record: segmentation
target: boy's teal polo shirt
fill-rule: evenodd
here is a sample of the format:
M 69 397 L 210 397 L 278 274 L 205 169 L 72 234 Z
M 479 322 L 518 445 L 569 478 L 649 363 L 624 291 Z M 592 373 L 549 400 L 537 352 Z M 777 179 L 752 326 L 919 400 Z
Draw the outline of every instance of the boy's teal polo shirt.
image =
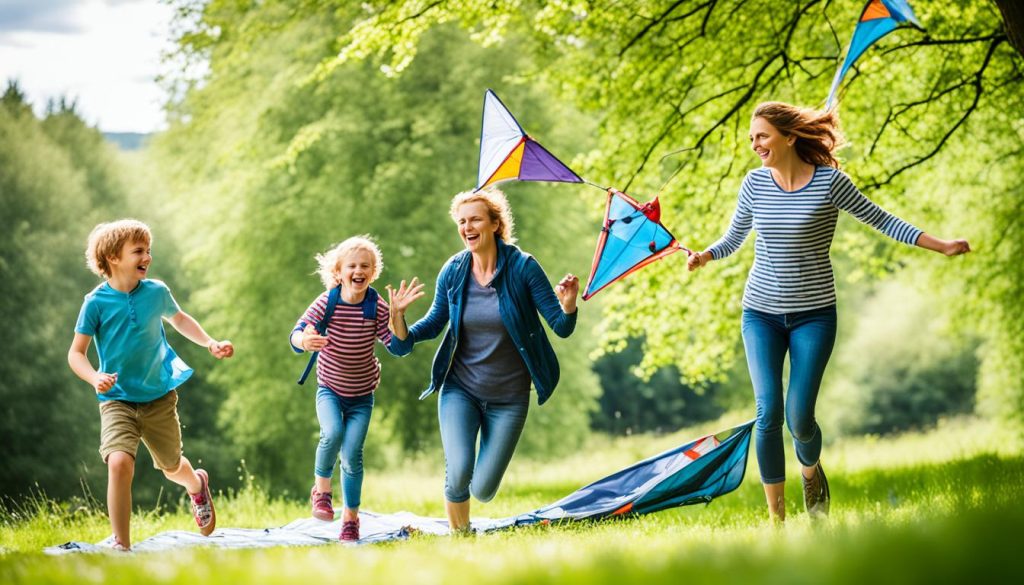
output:
M 86 295 L 75 329 L 77 333 L 91 336 L 95 342 L 100 361 L 99 371 L 118 375 L 117 382 L 108 392 L 96 395 L 100 401 L 117 400 L 148 402 L 161 397 L 187 380 L 193 372 L 176 354 L 167 341 L 161 317 L 173 317 L 180 309 L 167 286 L 159 280 L 143 279 L 131 293 L 120 292 L 105 282 Z

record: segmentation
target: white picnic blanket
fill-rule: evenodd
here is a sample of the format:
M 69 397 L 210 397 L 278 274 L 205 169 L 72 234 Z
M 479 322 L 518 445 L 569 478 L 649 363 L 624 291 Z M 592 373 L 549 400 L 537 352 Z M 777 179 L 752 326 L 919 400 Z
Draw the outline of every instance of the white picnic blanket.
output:
M 207 538 L 196 532 L 176 530 L 164 532 L 133 544 L 132 552 L 146 552 L 200 546 L 226 548 L 259 548 L 279 546 L 307 546 L 340 544 L 339 537 L 342 524 L 340 518 L 330 522 L 304 517 L 281 527 L 257 529 L 233 528 L 218 528 Z M 421 517 L 408 512 L 382 514 L 360 511 L 360 540 L 354 544 L 366 544 L 404 539 L 417 532 L 434 535 L 448 535 L 448 523 L 446 519 Z M 112 535 L 95 544 L 73 541 L 44 549 L 45 553 L 54 555 L 81 552 L 94 552 L 111 551 L 114 540 Z M 481 519 L 473 521 L 472 526 L 476 532 L 485 532 L 511 526 L 515 523 L 515 517 L 499 520 Z

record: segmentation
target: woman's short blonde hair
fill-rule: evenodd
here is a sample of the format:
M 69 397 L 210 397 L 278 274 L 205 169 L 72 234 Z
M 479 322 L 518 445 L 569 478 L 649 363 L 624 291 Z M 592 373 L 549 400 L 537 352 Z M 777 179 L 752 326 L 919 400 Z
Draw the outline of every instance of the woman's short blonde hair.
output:
M 506 197 L 503 192 L 495 188 L 481 191 L 469 191 L 460 193 L 454 196 L 451 203 L 450 214 L 453 220 L 457 222 L 458 218 L 457 214 L 460 207 L 465 204 L 477 202 L 482 202 L 486 206 L 490 220 L 499 225 L 496 235 L 508 244 L 514 244 L 516 240 L 514 233 L 514 221 L 510 207 Z
M 111 222 L 98 224 L 89 235 L 85 252 L 86 264 L 90 271 L 103 278 L 111 278 L 111 272 L 109 258 L 118 258 L 123 248 L 126 243 L 140 242 L 149 246 L 152 242 L 152 237 L 150 229 L 145 223 L 134 219 L 122 219 Z
M 322 254 L 317 254 L 316 259 L 319 265 L 318 273 L 322 282 L 327 289 L 336 288 L 340 282 L 341 265 L 347 256 L 356 251 L 368 251 L 373 258 L 373 271 L 369 280 L 372 284 L 379 276 L 383 268 L 383 261 L 382 254 L 379 248 L 369 235 L 362 235 L 348 238 Z

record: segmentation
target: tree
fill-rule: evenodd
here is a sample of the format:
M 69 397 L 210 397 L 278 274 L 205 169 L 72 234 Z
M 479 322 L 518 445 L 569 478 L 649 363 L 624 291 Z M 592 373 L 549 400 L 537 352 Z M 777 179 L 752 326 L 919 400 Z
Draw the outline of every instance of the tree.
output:
M 456 21 L 484 44 L 500 43 L 507 36 L 529 33 L 541 75 L 598 121 L 599 144 L 586 157 L 582 172 L 593 180 L 646 192 L 661 192 L 666 221 L 692 246 L 705 247 L 723 231 L 743 172 L 757 163 L 745 150 L 746 117 L 758 101 L 773 99 L 820 105 L 861 5 L 807 0 L 785 2 L 744 0 L 601 2 L 439 2 L 367 3 L 364 16 L 338 37 L 339 52 L 318 65 L 319 73 L 371 55 L 389 59 L 389 72 L 396 75 L 414 61 L 419 39 L 433 27 Z M 842 89 L 841 110 L 850 146 L 842 152 L 847 170 L 874 200 L 930 229 L 967 235 L 980 253 L 957 262 L 936 263 L 913 251 L 898 249 L 862 228 L 841 227 L 835 249 L 858 261 L 850 277 L 890 272 L 909 259 L 929 265 L 937 289 L 950 279 L 967 280 L 965 319 L 984 324 L 981 409 L 1024 422 L 1024 383 L 1016 373 L 1024 366 L 1024 317 L 1014 308 L 1024 285 L 1024 269 L 1013 259 L 1022 248 L 1019 224 L 1022 126 L 1018 113 L 1024 109 L 1020 8 L 1014 2 L 914 2 L 927 33 L 906 29 L 886 37 L 863 57 Z M 631 286 L 610 291 L 604 337 L 607 348 L 621 347 L 627 338 L 645 336 L 643 370 L 674 363 L 689 382 L 720 378 L 735 358 L 740 293 L 751 252 L 749 248 L 716 268 L 713 275 L 686 276 L 680 265 L 665 261 L 634 276 Z M 946 181 L 932 191 L 934 175 Z

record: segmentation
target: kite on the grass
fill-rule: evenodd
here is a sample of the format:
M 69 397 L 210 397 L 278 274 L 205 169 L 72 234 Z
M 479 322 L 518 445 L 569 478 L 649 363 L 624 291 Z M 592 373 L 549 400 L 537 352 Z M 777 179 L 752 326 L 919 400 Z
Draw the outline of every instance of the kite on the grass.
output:
M 606 209 L 603 227 L 598 239 L 589 280 L 582 298 L 587 300 L 608 285 L 655 261 L 680 250 L 686 250 L 660 221 L 660 204 L 657 198 L 643 205 L 627 195 L 614 189 L 608 189 Z
M 691 504 L 704 503 L 735 490 L 743 481 L 754 420 L 712 435 L 705 436 L 640 462 L 577 490 L 559 501 L 515 518 L 515 525 L 577 520 L 590 520 L 627 515 L 640 515 Z
M 908 22 L 917 28 L 922 29 L 907 0 L 869 0 L 862 11 L 856 27 L 845 58 L 834 78 L 826 104 L 826 109 L 831 108 L 842 80 L 849 69 L 858 58 L 877 40 L 896 29 L 901 23 Z
M 538 181 L 581 183 L 586 182 L 526 133 L 512 114 L 492 90 L 488 89 L 485 94 L 482 118 L 477 190 L 505 180 Z

